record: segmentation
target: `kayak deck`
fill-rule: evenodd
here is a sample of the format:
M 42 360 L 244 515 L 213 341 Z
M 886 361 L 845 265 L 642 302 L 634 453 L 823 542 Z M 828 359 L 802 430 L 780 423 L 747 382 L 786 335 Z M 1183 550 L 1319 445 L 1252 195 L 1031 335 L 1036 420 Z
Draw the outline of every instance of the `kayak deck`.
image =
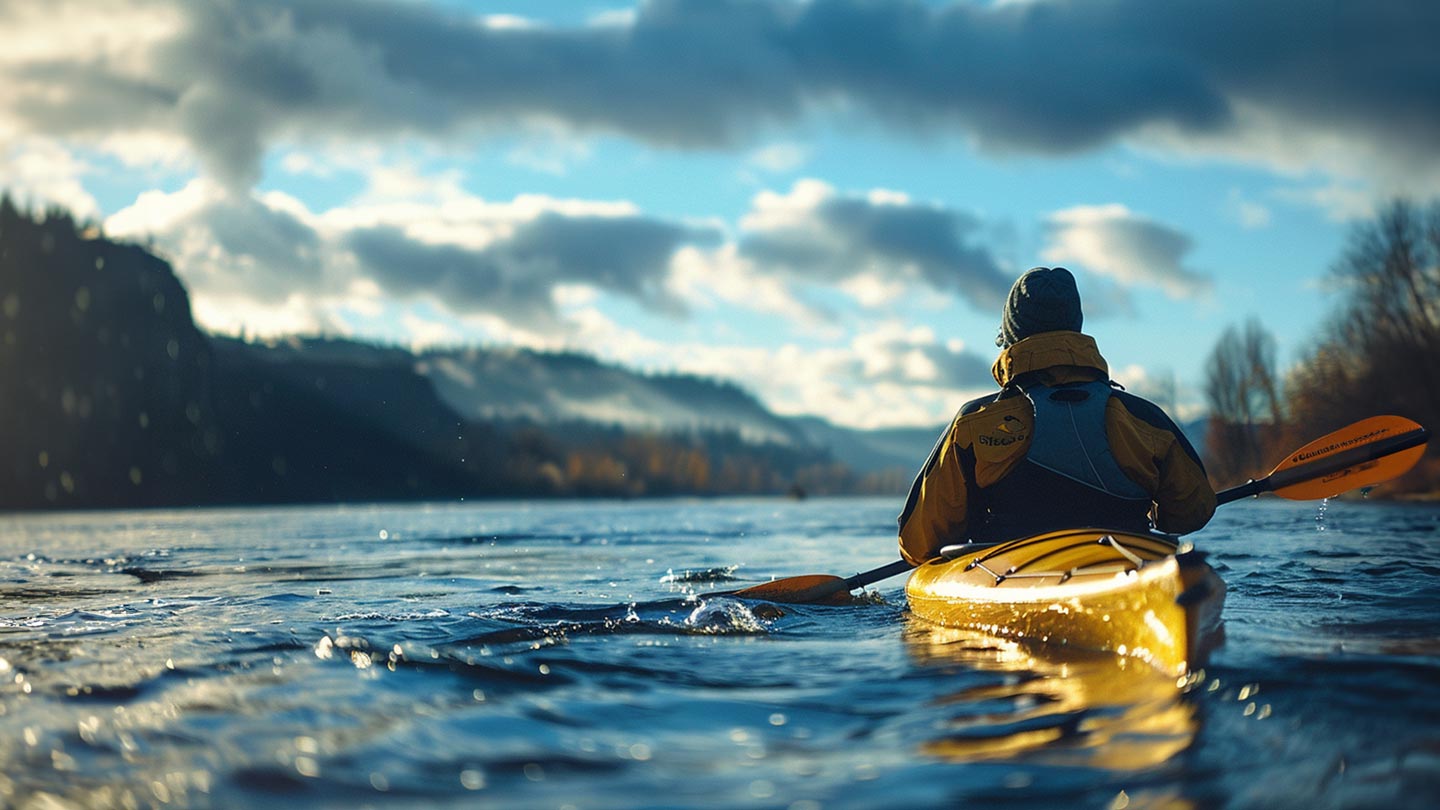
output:
M 1226 586 L 1200 553 L 1168 536 L 1093 529 L 1058 531 L 984 547 L 950 547 L 954 558 L 934 560 L 916 569 L 905 586 L 910 608 L 916 616 L 942 626 L 979 630 L 993 635 L 1116 653 L 1145 660 L 1165 673 L 1181 676 L 1201 665 L 1207 653 L 1222 640 L 1220 617 Z

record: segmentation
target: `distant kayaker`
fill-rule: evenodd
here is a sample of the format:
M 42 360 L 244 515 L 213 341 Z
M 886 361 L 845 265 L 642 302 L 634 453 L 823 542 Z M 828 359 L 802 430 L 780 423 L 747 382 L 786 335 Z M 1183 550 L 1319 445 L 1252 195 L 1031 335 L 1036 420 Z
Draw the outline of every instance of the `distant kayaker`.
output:
M 917 565 L 936 556 L 949 544 L 1001 541 L 1064 528 L 1087 527 L 1188 533 L 1205 526 L 1216 508 L 1216 498 L 1197 453 L 1171 419 L 1155 404 L 1123 391 L 1110 380 L 1108 366 L 1092 337 L 1080 333 L 1084 315 L 1073 275 L 1063 267 L 1037 267 L 1018 278 L 1008 295 L 996 344 L 1002 348 L 992 370 L 1001 391 L 964 404 L 916 478 L 899 521 L 900 550 L 908 562 Z

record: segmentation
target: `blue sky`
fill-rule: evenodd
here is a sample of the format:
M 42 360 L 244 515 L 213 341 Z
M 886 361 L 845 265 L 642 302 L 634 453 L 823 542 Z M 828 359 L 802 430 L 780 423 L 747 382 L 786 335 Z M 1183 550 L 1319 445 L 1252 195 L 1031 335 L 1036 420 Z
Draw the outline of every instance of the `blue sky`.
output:
M 737 381 L 781 413 L 812 413 L 858 427 L 941 423 L 963 401 L 986 390 L 1000 303 L 1010 282 L 1029 266 L 1063 264 L 1078 275 L 1087 322 L 1119 381 L 1191 419 L 1201 411 L 1204 360 L 1224 328 L 1255 316 L 1278 338 L 1283 365 L 1297 361 L 1339 299 L 1326 278 L 1352 224 L 1397 193 L 1428 201 L 1440 192 L 1440 61 L 1430 40 L 1440 27 L 1440 6 L 1426 0 L 1313 4 L 1310 0 L 903 2 L 856 0 L 671 0 L 641 3 L 545 2 L 67 0 L 0 6 L 0 20 L 18 45 L 0 59 L 0 185 L 25 201 L 66 204 L 118 237 L 152 240 L 189 287 L 197 320 L 213 331 L 262 335 L 315 331 L 415 345 L 484 343 L 577 349 L 644 370 L 695 372 Z

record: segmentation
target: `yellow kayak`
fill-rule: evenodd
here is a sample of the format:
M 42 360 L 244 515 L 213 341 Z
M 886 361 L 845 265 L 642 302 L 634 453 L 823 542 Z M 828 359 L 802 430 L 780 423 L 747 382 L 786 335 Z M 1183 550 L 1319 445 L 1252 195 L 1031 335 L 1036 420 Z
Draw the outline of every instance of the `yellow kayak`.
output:
M 948 547 L 946 556 L 914 569 L 905 589 L 913 615 L 945 627 L 972 629 L 998 636 L 1090 650 L 1106 651 L 1146 661 L 1168 675 L 1182 676 L 1202 665 L 1206 654 L 1224 638 L 1220 618 L 1226 585 L 1198 552 L 1168 536 L 1093 529 L 1058 531 L 993 545 Z

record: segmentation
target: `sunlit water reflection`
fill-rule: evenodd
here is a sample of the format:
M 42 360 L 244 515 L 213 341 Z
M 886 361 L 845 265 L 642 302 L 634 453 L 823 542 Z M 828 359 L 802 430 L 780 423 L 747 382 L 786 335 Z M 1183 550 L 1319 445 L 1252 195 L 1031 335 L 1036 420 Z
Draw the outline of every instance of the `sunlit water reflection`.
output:
M 1212 526 L 1192 537 L 1228 582 L 1227 644 L 1198 675 L 1179 683 L 1131 660 L 1043 649 L 934 628 L 905 615 L 900 578 L 880 585 L 877 598 L 849 607 L 781 607 L 697 595 L 797 573 L 853 573 L 894 559 L 891 500 L 489 504 L 37 515 L 0 517 L 0 806 L 29 807 L 678 807 L 851 808 L 872 807 L 1430 807 L 1440 803 L 1440 508 L 1334 501 L 1319 520 L 1316 505 L 1250 501 L 1225 508 Z

